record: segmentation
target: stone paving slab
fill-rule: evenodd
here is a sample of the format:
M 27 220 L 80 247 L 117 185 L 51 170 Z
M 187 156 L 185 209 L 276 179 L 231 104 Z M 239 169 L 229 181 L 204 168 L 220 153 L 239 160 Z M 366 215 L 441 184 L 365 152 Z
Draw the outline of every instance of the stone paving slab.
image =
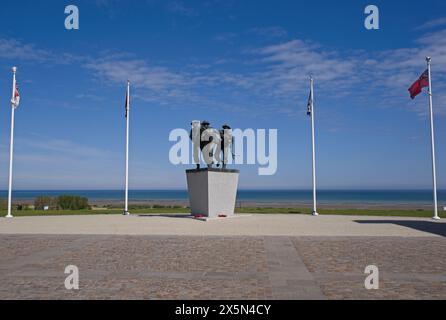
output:
M 83 235 L 0 235 L 0 299 L 247 299 L 446 299 L 446 238 L 440 237 L 312 237 L 257 236 L 253 237 L 226 236 L 151 236 Z M 65 267 L 71 264 L 78 266 L 80 273 L 80 291 L 69 291 L 64 288 Z M 378 266 L 380 273 L 380 290 L 366 290 L 364 286 L 364 267 L 370 264 Z
M 323 292 L 330 299 L 446 299 L 446 238 L 396 238 L 386 237 L 382 238 L 374 237 L 302 237 L 293 239 L 296 249 Z M 364 283 L 366 276 L 364 272 L 365 267 L 372 264 L 378 266 L 380 278 L 380 290 L 365 290 Z
M 8 244 L 0 247 L 0 255 L 9 258 L 0 260 L 0 299 L 276 299 L 280 298 L 299 299 L 324 297 L 300 260 L 295 258 L 296 252 L 290 238 L 238 237 L 181 237 L 159 236 L 126 236 L 20 235 L 0 235 L 0 242 Z M 75 265 L 79 268 L 81 289 L 77 291 L 67 291 L 64 286 L 65 275 L 64 270 L 67 265 Z M 296 281 L 300 272 L 304 272 L 304 278 L 309 283 Z M 270 265 L 277 261 L 279 265 Z
M 325 299 L 325 297 L 311 274 L 306 267 L 299 255 L 298 255 L 290 238 L 286 237 L 268 237 L 264 240 L 269 269 L 269 277 L 274 295 L 274 299 L 307 299 Z

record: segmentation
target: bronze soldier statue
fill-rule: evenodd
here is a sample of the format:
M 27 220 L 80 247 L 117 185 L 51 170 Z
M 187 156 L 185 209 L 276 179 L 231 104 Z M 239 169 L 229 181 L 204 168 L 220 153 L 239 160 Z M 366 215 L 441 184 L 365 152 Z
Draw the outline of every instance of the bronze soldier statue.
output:
M 208 121 L 205 120 L 200 123 L 199 121 L 192 121 L 192 128 L 190 134 L 190 139 L 192 140 L 194 147 L 194 161 L 196 164 L 198 170 L 200 166 L 198 147 L 200 148 L 201 152 L 206 163 L 208 168 L 212 168 L 214 156 L 215 145 L 219 143 L 220 136 L 219 132 L 211 127 Z
M 234 160 L 233 144 L 233 140 L 232 131 L 230 126 L 226 124 L 222 125 L 222 130 L 220 130 L 221 144 L 221 151 L 222 155 L 221 160 L 222 164 L 222 168 L 225 169 L 227 165 L 229 155 L 231 152 L 233 160 Z
M 212 168 L 215 156 L 217 163 L 217 167 L 220 167 L 220 162 L 222 165 L 222 169 L 226 168 L 228 162 L 228 158 L 231 153 L 234 160 L 234 145 L 231 127 L 226 124 L 223 125 L 221 130 L 217 130 L 211 127 L 209 121 L 203 120 L 205 121 L 191 121 L 192 128 L 190 134 L 190 138 L 193 144 L 193 158 L 197 169 L 200 169 L 200 160 L 199 153 L 201 152 L 208 168 Z

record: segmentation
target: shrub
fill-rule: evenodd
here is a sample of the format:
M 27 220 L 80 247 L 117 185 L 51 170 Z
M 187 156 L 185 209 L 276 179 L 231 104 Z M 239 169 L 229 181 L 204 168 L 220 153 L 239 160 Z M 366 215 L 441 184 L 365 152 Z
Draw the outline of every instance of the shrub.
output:
M 0 199 L 0 209 L 2 210 L 6 210 L 7 208 L 7 201 L 4 199 Z
M 47 206 L 52 210 L 58 209 L 58 204 L 57 199 L 52 197 L 46 196 L 40 196 L 36 198 L 34 202 L 34 206 L 35 210 L 44 210 L 44 207 Z
M 58 205 L 60 209 L 65 210 L 76 210 L 89 209 L 88 200 L 86 197 L 68 195 L 59 195 L 57 199 Z

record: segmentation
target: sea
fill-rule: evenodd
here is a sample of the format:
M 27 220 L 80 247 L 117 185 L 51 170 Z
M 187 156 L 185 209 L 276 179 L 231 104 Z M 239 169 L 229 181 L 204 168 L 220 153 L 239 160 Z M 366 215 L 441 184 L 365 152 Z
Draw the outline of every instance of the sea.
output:
M 425 204 L 427 205 L 432 203 L 432 190 L 317 190 L 318 202 L 330 204 L 353 204 L 400 205 Z M 288 203 L 292 202 L 301 203 L 311 203 L 312 199 L 312 190 L 243 190 L 238 190 L 237 197 L 237 202 L 274 203 Z M 118 201 L 123 199 L 124 192 L 121 190 L 14 190 L 13 195 L 14 201 L 27 200 L 32 200 L 39 196 L 57 196 L 63 194 L 77 195 L 85 197 L 92 201 Z M 188 198 L 187 190 L 129 190 L 129 199 L 135 201 L 186 201 Z M 446 190 L 438 190 L 438 199 L 439 205 L 446 206 Z M 0 191 L 0 198 L 7 199 L 7 191 Z

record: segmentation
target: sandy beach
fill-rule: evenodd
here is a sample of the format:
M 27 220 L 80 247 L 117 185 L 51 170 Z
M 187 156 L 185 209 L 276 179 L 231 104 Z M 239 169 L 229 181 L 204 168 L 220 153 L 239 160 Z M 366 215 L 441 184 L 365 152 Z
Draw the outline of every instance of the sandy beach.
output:
M 432 204 L 426 203 L 375 203 L 371 202 L 365 203 L 341 202 L 337 203 L 331 202 L 319 202 L 318 207 L 325 209 L 409 209 L 428 209 L 432 207 Z M 296 201 L 266 202 L 250 201 L 236 201 L 236 208 L 311 208 L 312 204 L 308 202 Z M 185 200 L 133 200 L 128 203 L 131 205 L 152 207 L 156 205 L 170 207 L 189 207 L 189 201 Z M 106 207 L 104 206 L 120 207 L 124 205 L 124 201 L 116 200 L 90 200 L 89 202 L 91 206 Z

